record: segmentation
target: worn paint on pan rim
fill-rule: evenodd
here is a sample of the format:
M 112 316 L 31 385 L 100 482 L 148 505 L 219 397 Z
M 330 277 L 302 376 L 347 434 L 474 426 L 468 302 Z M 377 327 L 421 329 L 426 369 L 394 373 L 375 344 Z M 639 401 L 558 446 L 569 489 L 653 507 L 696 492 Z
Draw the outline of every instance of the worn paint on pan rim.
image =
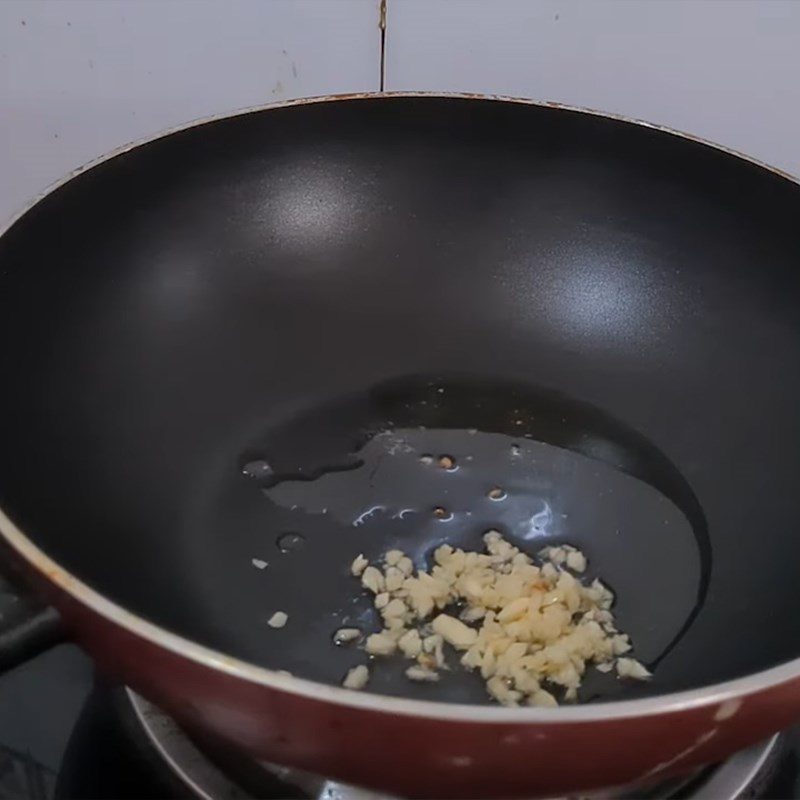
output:
M 742 678 L 701 688 L 641 699 L 617 701 L 593 705 L 546 708 L 511 708 L 410 700 L 368 693 L 360 693 L 283 674 L 234 658 L 173 633 L 132 613 L 91 588 L 48 556 L 0 508 L 0 535 L 33 568 L 75 600 L 113 624 L 200 665 L 248 682 L 309 699 L 364 710 L 464 723 L 539 725 L 598 722 L 678 713 L 706 708 L 710 723 L 722 709 L 738 708 L 741 700 L 747 696 L 800 678 L 800 658 Z M 181 131 L 229 118 L 270 110 L 309 104 L 413 97 L 501 102 L 550 108 L 602 117 L 653 129 L 707 146 L 762 168 L 797 185 L 800 180 L 787 173 L 721 145 L 659 125 L 618 115 L 558 103 L 500 96 L 465 93 L 389 92 L 334 95 L 268 104 L 203 118 L 123 146 L 73 171 L 40 194 L 0 231 L 1 237 L 32 207 L 76 176 L 137 147 Z

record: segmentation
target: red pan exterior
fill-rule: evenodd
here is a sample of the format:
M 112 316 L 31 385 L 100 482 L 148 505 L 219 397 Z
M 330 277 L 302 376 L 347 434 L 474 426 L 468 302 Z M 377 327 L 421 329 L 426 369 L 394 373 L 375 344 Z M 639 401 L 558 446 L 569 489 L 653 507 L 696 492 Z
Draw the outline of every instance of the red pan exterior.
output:
M 102 669 L 136 689 L 186 725 L 220 737 L 258 757 L 399 796 L 416 797 L 544 797 L 599 788 L 650 782 L 701 764 L 714 762 L 791 724 L 800 716 L 800 677 L 726 703 L 631 718 L 543 724 L 503 724 L 400 715 L 342 705 L 282 691 L 231 674 L 176 653 L 117 624 L 52 586 L 53 599 L 79 642 L 93 655 Z

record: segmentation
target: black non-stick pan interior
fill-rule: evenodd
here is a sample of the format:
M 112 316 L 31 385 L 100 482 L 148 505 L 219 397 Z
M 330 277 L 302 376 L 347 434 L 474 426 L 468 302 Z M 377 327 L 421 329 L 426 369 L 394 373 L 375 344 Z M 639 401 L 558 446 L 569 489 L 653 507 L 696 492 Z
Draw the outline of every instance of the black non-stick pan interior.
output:
M 378 627 L 368 599 L 348 572 L 353 557 L 401 546 L 422 564 L 440 541 L 478 548 L 483 531 L 496 527 L 530 553 L 555 540 L 577 544 L 617 594 L 616 615 L 656 677 L 634 688 L 609 678 L 587 680 L 583 699 L 638 696 L 710 684 L 800 656 L 796 627 L 800 458 L 799 188 L 782 177 L 723 152 L 656 130 L 573 111 L 494 101 L 389 97 L 291 106 L 200 125 L 132 150 L 80 175 L 36 205 L 0 239 L 0 507 L 47 552 L 110 598 L 184 636 L 260 664 L 334 684 L 364 655 L 330 641 L 340 624 Z M 485 700 L 481 679 L 454 669 L 438 686 L 414 686 L 393 661 L 374 669 L 373 690 L 445 700 Z M 450 454 L 459 469 L 438 470 L 420 460 L 422 454 Z M 289 613 L 287 627 L 273 631 L 265 622 L 276 609 Z M 502 502 L 486 496 L 493 486 L 504 487 Z

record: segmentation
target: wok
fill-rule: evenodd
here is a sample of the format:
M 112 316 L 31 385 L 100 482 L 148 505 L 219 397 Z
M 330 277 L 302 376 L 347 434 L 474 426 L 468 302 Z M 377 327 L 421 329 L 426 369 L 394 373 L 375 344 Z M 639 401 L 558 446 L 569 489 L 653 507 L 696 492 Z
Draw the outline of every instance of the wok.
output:
M 21 570 L 58 613 L 21 603 L 21 612 L 1 622 L 6 666 L 55 640 L 55 625 L 73 636 L 107 669 L 193 728 L 217 735 L 259 757 L 406 796 L 534 796 L 645 782 L 722 757 L 800 718 L 799 538 L 800 395 L 800 189 L 784 175 L 688 137 L 590 112 L 525 102 L 458 97 L 384 95 L 304 101 L 201 122 L 105 158 L 47 193 L 0 236 L 0 527 L 8 566 Z M 492 707 L 479 678 L 454 668 L 437 686 L 411 684 L 396 663 L 373 664 L 373 680 L 363 693 L 340 688 L 343 673 L 366 657 L 358 648 L 335 648 L 329 637 L 340 624 L 378 625 L 348 565 L 359 551 L 372 558 L 397 545 L 422 563 L 442 540 L 474 548 L 490 526 L 531 552 L 555 540 L 577 544 L 617 594 L 616 616 L 655 677 L 635 686 L 608 676 L 587 680 L 580 703 L 553 709 Z M 460 470 L 421 470 L 419 455 L 451 454 Z M 277 609 L 290 615 L 280 631 L 265 624 Z M 485 497 L 494 484 L 508 493 L 502 504 Z

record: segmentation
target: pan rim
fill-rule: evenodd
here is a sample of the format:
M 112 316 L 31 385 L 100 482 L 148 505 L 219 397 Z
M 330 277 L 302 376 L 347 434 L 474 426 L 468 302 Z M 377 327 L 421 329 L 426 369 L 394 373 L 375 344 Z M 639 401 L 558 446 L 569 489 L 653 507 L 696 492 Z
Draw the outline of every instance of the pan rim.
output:
M 51 558 L 22 531 L 0 507 L 0 537 L 32 568 L 74 600 L 114 625 L 200 665 L 248 682 L 315 701 L 367 711 L 463 723 L 481 724 L 558 725 L 565 723 L 586 723 L 671 714 L 706 708 L 710 711 L 729 710 L 729 704 L 760 691 L 770 689 L 800 677 L 800 658 L 736 679 L 698 688 L 638 699 L 613 701 L 594 705 L 561 706 L 557 708 L 513 708 L 407 699 L 367 692 L 362 693 L 289 675 L 237 659 L 168 630 L 135 614 L 89 586 Z M 236 111 L 210 115 L 125 144 L 69 172 L 37 195 L 0 228 L 0 237 L 6 234 L 29 210 L 75 177 L 135 148 L 177 133 L 211 123 L 270 110 L 329 102 L 344 102 L 406 98 L 454 99 L 511 103 L 585 114 L 648 128 L 709 147 L 761 168 L 800 187 L 800 178 L 726 146 L 662 125 L 622 115 L 562 103 L 501 95 L 457 92 L 392 91 L 336 94 L 256 105 Z

